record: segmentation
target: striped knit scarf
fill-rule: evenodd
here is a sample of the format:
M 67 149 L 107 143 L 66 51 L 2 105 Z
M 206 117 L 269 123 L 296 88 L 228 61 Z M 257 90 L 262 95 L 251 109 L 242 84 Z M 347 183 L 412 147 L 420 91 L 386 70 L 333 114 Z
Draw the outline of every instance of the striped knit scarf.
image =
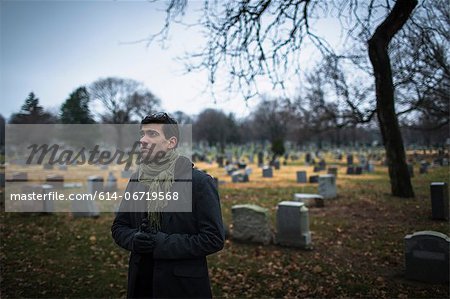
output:
M 168 202 L 164 199 L 160 201 L 159 196 L 159 192 L 164 192 L 164 198 L 170 190 L 174 182 L 175 165 L 179 155 L 175 149 L 173 150 L 169 150 L 163 158 L 165 159 L 157 164 L 155 163 L 140 163 L 138 173 L 138 181 L 148 187 L 149 198 L 155 200 L 147 200 L 147 207 L 148 217 L 149 223 L 149 227 L 160 231 L 161 223 L 161 212 L 163 208 L 167 206 Z M 152 196 L 153 192 L 156 192 L 156 197 Z

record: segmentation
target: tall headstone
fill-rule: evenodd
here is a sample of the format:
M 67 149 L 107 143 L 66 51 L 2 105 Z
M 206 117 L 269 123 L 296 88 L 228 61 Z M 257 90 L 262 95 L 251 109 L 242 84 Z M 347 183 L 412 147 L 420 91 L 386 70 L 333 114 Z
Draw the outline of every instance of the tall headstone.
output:
M 117 191 L 117 179 L 112 172 L 109 172 L 106 182 L 104 190 L 106 192 L 113 192 Z
M 331 199 L 336 197 L 337 195 L 336 179 L 334 175 L 320 175 L 318 179 L 319 186 L 318 187 L 319 194 L 322 196 L 326 199 Z
M 54 212 L 54 202 L 51 200 L 43 200 L 43 212 L 47 213 L 51 213 Z M 54 191 L 54 186 L 46 184 L 42 185 L 41 186 L 43 195 L 44 194 L 49 194 L 49 193 Z
M 283 246 L 299 247 L 305 249 L 310 249 L 312 245 L 311 238 L 311 234 L 309 228 L 309 222 L 308 209 L 305 207 L 304 203 L 292 201 L 283 201 L 278 204 L 276 221 L 277 225 L 276 243 Z
M 312 160 L 311 153 L 307 152 L 305 155 L 305 163 L 307 164 L 311 164 Z
M 269 244 L 272 239 L 272 232 L 270 227 L 269 210 L 256 205 L 246 204 L 236 205 L 232 206 L 232 216 L 233 224 L 232 239 L 245 242 L 251 242 Z
M 103 184 L 104 180 L 103 177 L 99 176 L 89 176 L 87 179 L 87 191 L 89 194 L 93 194 L 96 192 L 100 192 L 104 191 L 103 188 Z
M 430 185 L 430 190 L 432 210 L 432 219 L 441 220 L 449 220 L 449 199 L 448 186 L 446 182 L 432 182 Z
M 440 283 L 449 283 L 449 264 L 450 238 L 444 234 L 433 231 L 421 231 L 405 236 L 404 240 L 405 252 L 405 274 L 406 278 L 423 282 Z
M 307 175 L 306 171 L 298 171 L 296 172 L 297 178 L 297 183 L 307 183 Z
M 352 165 L 353 163 L 353 156 L 352 154 L 348 154 L 347 157 L 347 165 Z
M 0 171 L 0 187 L 3 187 L 1 188 L 5 187 L 5 175 L 4 171 Z
M 258 162 L 258 167 L 262 167 L 264 163 L 264 156 L 263 152 L 260 151 L 260 153 L 259 151 L 257 156 Z
M 219 168 L 223 168 L 224 166 L 224 157 L 220 155 L 218 156 L 217 156 L 216 160 Z
M 100 216 L 98 207 L 94 200 L 84 200 L 82 201 L 76 200 L 72 202 L 72 213 L 74 217 L 96 217 Z M 87 193 L 93 196 L 97 193 L 104 191 L 103 185 L 104 179 L 100 176 L 89 176 L 87 179 Z

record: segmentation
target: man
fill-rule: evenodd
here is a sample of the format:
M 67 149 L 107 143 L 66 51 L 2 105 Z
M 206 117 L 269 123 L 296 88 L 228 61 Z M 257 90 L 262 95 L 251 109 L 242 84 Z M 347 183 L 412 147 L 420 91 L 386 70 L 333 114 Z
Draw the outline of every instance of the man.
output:
M 177 122 L 164 112 L 145 116 L 141 123 L 141 136 L 140 143 L 142 158 L 137 172 L 132 175 L 125 192 L 132 198 L 135 193 L 148 192 L 143 201 L 123 200 L 111 228 L 113 238 L 118 245 L 130 252 L 127 298 L 212 298 L 207 265 L 206 256 L 222 249 L 224 244 L 224 231 L 218 193 L 213 179 L 208 175 L 193 168 L 191 161 L 177 153 L 179 134 Z M 178 200 L 144 200 L 148 196 L 160 193 L 164 195 L 178 193 Z M 189 202 L 191 212 L 166 212 L 184 202 Z M 192 202 L 186 200 L 191 198 Z

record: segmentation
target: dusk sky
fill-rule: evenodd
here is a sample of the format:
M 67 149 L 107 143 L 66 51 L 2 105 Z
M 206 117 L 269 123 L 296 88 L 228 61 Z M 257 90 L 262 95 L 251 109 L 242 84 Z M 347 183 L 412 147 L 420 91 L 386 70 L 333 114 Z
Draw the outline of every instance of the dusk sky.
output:
M 150 3 L 143 1 L 114 2 L 110 1 L 1 1 L 0 99 L 2 103 L 0 113 L 7 118 L 14 112 L 18 112 L 29 92 L 33 91 L 40 100 L 40 104 L 53 112 L 57 112 L 70 93 L 81 85 L 88 85 L 99 78 L 113 76 L 133 79 L 141 82 L 161 100 L 163 109 L 171 112 L 178 110 L 193 115 L 208 107 L 215 108 L 234 113 L 238 116 L 246 116 L 257 101 L 250 101 L 248 108 L 241 98 L 228 99 L 225 95 L 215 104 L 208 93 L 203 93 L 206 80 L 205 73 L 183 75 L 182 65 L 175 60 L 187 50 L 194 50 L 200 46 L 202 39 L 198 29 L 189 29 L 179 26 L 174 27 L 167 49 L 162 49 L 157 43 L 147 48 L 146 43 L 127 43 L 143 39 L 159 30 L 163 23 L 163 3 Z M 194 2 L 189 3 L 194 8 L 202 2 Z M 298 82 L 290 82 L 290 86 L 295 86 Z M 326 28 L 336 29 L 335 24 Z M 188 18 L 195 19 L 191 13 Z M 267 83 L 267 90 L 271 89 Z

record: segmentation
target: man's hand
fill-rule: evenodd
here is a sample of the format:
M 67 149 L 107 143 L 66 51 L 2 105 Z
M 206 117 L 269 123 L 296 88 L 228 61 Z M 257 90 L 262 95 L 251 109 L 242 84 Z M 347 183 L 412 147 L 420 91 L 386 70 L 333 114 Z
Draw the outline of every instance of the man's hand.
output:
M 132 246 L 132 250 L 133 252 L 142 254 L 145 253 L 152 253 L 152 252 L 156 245 L 155 235 L 148 233 L 139 231 L 138 230 L 133 237 Z

